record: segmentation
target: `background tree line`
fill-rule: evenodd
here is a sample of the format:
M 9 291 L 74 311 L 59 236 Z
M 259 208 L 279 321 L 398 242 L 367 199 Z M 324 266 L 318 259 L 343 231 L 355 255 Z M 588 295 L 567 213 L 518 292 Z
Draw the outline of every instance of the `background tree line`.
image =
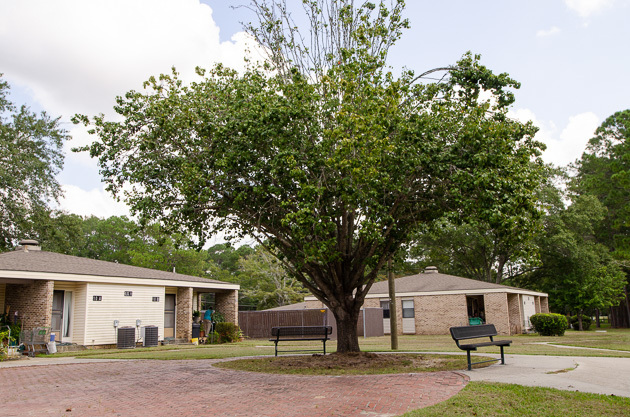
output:
M 567 167 L 547 167 L 546 178 L 538 191 L 538 200 L 543 214 L 534 226 L 526 230 L 513 229 L 508 233 L 502 233 L 473 217 L 457 223 L 444 218 L 434 223 L 417 236 L 409 251 L 409 256 L 427 264 L 435 264 L 443 272 L 486 281 L 522 287 L 549 293 L 550 307 L 555 312 L 592 314 L 610 307 L 617 326 L 629 327 L 630 311 L 628 295 L 628 277 L 630 270 L 630 109 L 615 113 L 606 119 L 596 131 L 579 160 Z

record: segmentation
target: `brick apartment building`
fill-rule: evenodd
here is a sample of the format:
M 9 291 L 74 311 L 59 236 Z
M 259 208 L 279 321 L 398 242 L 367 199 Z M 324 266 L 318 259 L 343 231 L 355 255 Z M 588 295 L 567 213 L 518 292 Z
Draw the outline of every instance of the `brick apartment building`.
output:
M 9 314 L 9 318 L 16 316 L 26 330 L 38 327 L 50 327 L 57 341 L 86 345 L 107 345 L 116 344 L 116 331 L 120 327 L 157 326 L 159 341 L 168 338 L 188 340 L 192 337 L 192 312 L 199 309 L 202 293 L 215 293 L 215 309 L 223 314 L 226 320 L 238 324 L 238 285 L 209 279 L 42 251 L 36 241 L 22 241 L 16 250 L 0 254 L 0 312 Z
M 440 273 L 435 267 L 427 267 L 423 273 L 395 279 L 397 323 L 399 334 L 448 334 L 450 327 L 482 322 L 494 324 L 500 334 L 516 334 L 523 333 L 531 327 L 529 319 L 534 313 L 549 313 L 547 294 L 528 290 L 454 276 Z M 388 282 L 384 281 L 373 284 L 365 300 L 364 307 L 368 308 L 383 307 L 383 324 L 385 333 L 390 334 L 389 304 Z M 322 308 L 321 302 L 311 296 L 305 298 L 305 308 Z

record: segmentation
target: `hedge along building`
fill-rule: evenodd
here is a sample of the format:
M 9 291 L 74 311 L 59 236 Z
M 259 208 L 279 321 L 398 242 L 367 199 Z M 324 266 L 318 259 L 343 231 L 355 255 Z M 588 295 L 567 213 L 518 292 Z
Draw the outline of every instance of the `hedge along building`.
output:
M 535 313 L 548 313 L 548 294 L 439 273 L 436 267 L 427 267 L 423 273 L 399 278 L 395 280 L 397 324 L 399 334 L 449 334 L 449 327 L 460 326 L 481 322 L 494 324 L 500 334 L 516 334 L 524 332 L 531 327 L 529 319 Z M 383 307 L 383 322 L 385 333 L 390 333 L 389 305 L 390 301 L 387 281 L 374 283 L 366 297 L 364 307 Z M 312 296 L 305 298 L 308 308 L 321 308 L 322 304 Z
M 21 242 L 15 251 L 0 254 L 0 311 L 8 313 L 10 318 L 17 316 L 26 331 L 37 327 L 51 327 L 57 340 L 82 345 L 108 345 L 117 343 L 116 333 L 118 328 L 131 326 L 135 328 L 139 319 L 141 326 L 158 326 L 158 340 L 169 338 L 188 340 L 192 337 L 192 312 L 200 307 L 202 293 L 215 293 L 215 309 L 223 314 L 226 320 L 238 324 L 238 285 L 209 279 L 42 251 L 37 242 L 30 240 Z

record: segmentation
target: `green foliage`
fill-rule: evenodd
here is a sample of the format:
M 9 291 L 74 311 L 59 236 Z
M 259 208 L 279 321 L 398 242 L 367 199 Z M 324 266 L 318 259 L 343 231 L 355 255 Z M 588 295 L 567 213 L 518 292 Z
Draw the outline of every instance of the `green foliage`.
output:
M 616 257 L 620 259 L 630 259 L 630 206 L 628 202 L 630 194 L 630 109 L 617 112 L 605 120 L 595 132 L 596 136 L 590 140 L 586 150 L 582 157 L 576 164 L 577 175 L 572 183 L 572 191 L 581 195 L 587 194 L 595 196 L 607 209 L 605 219 L 596 231 L 597 239 L 611 249 Z
M 262 245 L 258 245 L 253 253 L 239 260 L 243 288 L 241 290 L 245 298 L 253 301 L 258 309 L 264 309 L 291 304 L 303 301 L 304 297 L 308 293 L 298 280 L 289 274 L 277 257 Z
M 229 322 L 217 322 L 215 328 L 215 332 L 218 334 L 217 343 L 231 343 L 236 342 L 240 340 L 240 330 L 236 324 Z
M 568 326 L 568 321 L 565 315 L 550 313 L 539 313 L 531 316 L 530 320 L 536 332 L 543 336 L 563 336 Z
M 116 100 L 121 122 L 106 121 L 105 116 L 75 116 L 74 121 L 87 125 L 98 140 L 82 149 L 98 160 L 108 189 L 118 196 L 127 183 L 133 190 L 124 193 L 128 204 L 143 219 L 162 224 L 167 230 L 193 234 L 201 245 L 219 229 L 231 236 L 251 235 L 271 248 L 289 274 L 331 308 L 336 317 L 341 351 L 359 350 L 355 323 L 367 292 L 387 260 L 406 244 L 420 227 L 443 216 L 458 220 L 473 217 L 504 233 L 527 229 L 537 218 L 535 192 L 541 180 L 540 144 L 532 139 L 537 128 L 505 117 L 519 85 L 506 74 L 496 75 L 479 63 L 479 57 L 467 53 L 449 72 L 444 82 L 424 84 L 409 70 L 396 79 L 385 64 L 388 48 L 397 40 L 408 23 L 400 16 L 405 3 L 354 6 L 338 0 L 304 2 L 312 37 L 327 40 L 311 44 L 292 22 L 285 2 L 252 1 L 261 23 L 250 31 L 270 55 L 267 65 L 250 68 L 241 75 L 220 65 L 209 71 L 198 70 L 201 80 L 186 86 L 175 72 L 148 79 L 144 92 L 131 91 Z
M 220 312 L 215 310 L 213 314 L 213 321 L 217 323 L 224 322 L 226 322 L 224 315 Z
M 590 327 L 593 321 L 591 317 L 589 316 L 582 315 L 582 330 L 587 331 Z M 570 323 L 573 330 L 580 330 L 579 327 L 579 320 L 578 315 L 575 315 L 570 318 Z
M 550 307 L 553 311 L 568 312 L 598 308 L 603 309 L 616 304 L 622 294 L 626 278 L 617 262 L 613 259 L 607 247 L 597 242 L 595 233 L 607 210 L 593 195 L 574 196 L 572 204 L 568 207 L 552 207 L 544 220 L 546 230 L 536 239 L 540 250 L 540 258 L 541 266 L 525 278 L 525 286 L 549 293 Z
M 39 116 L 23 105 L 18 109 L 9 99 L 9 86 L 0 73 L 0 251 L 9 250 L 17 240 L 26 237 L 42 212 L 48 212 L 49 201 L 55 201 L 61 196 L 61 189 L 56 177 L 63 167 L 63 142 L 69 138 L 66 131 L 60 127 L 59 120 L 51 118 L 43 111 Z
M 182 274 L 197 276 L 205 276 L 210 268 L 207 259 L 207 253 L 193 249 L 194 243 L 189 237 L 175 233 L 170 234 L 163 230 L 158 224 L 152 223 L 143 226 L 124 216 L 113 216 L 106 219 L 102 219 L 92 216 L 84 218 L 77 215 L 56 211 L 38 213 L 36 217 L 36 226 L 32 227 L 30 236 L 37 238 L 44 250 L 89 258 L 166 271 L 175 271 Z
M 0 342 L 8 344 L 16 344 L 19 342 L 21 331 L 21 326 L 18 324 L 13 324 L 8 314 L 3 312 L 0 316 Z M 6 326 L 10 326 L 10 330 L 11 340 L 8 340 L 9 330 Z

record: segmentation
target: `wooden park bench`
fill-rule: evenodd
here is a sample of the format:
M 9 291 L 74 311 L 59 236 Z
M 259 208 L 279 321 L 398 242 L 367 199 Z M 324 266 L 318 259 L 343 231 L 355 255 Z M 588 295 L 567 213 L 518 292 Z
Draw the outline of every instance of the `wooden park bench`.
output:
M 477 364 L 496 361 L 500 360 L 503 365 L 505 364 L 504 357 L 504 347 L 510 345 L 512 341 L 510 340 L 500 340 L 496 341 L 492 338 L 497 335 L 496 327 L 492 324 L 487 324 L 483 325 L 479 325 L 455 327 L 451 327 L 449 330 L 459 349 L 467 351 L 468 370 L 472 370 L 472 364 Z M 471 351 L 476 351 L 478 347 L 485 347 L 488 346 L 500 346 L 501 358 L 471 363 Z M 460 344 L 461 340 L 484 338 L 489 337 L 490 341 L 486 342 L 466 344 Z
M 323 345 L 323 353 L 326 354 L 326 341 L 330 340 L 328 335 L 332 334 L 332 326 L 285 326 L 283 327 L 272 327 L 272 336 L 276 337 L 268 340 L 275 342 L 275 356 L 278 356 L 278 343 L 282 341 L 322 341 Z M 312 350 L 286 350 L 281 352 L 307 352 L 305 351 L 312 352 L 320 350 Z

